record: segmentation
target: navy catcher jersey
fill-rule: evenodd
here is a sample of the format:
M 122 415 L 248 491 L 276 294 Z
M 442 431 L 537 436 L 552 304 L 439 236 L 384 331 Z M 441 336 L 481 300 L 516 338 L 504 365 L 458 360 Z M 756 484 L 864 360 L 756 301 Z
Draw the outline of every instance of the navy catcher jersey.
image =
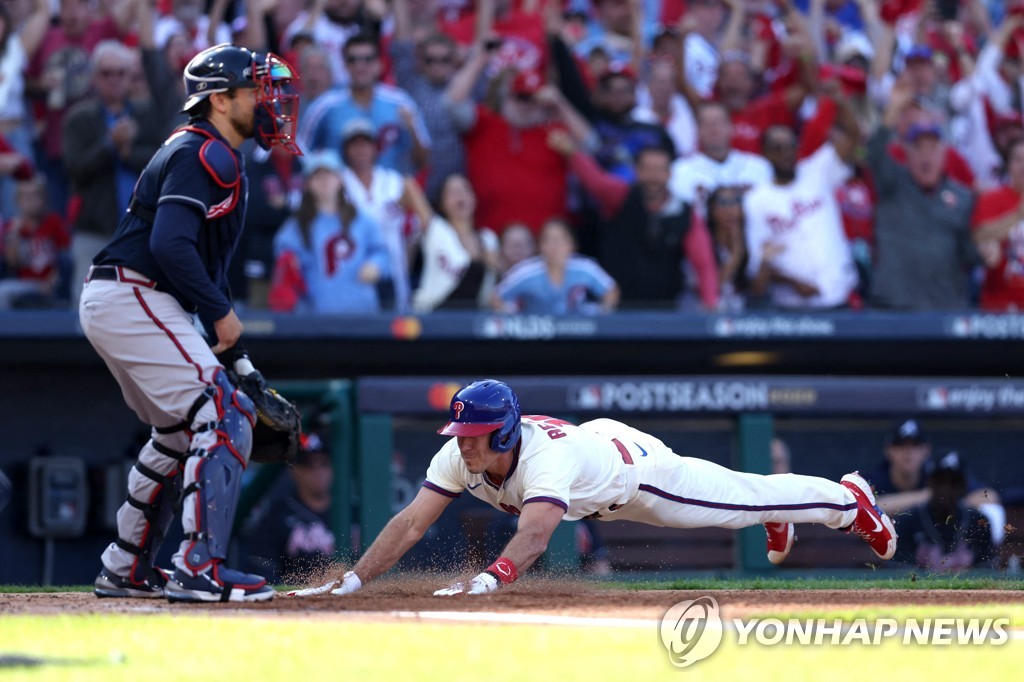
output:
M 94 259 L 94 265 L 121 265 L 136 271 L 156 282 L 158 288 L 174 296 L 186 311 L 198 313 L 207 329 L 231 310 L 227 273 L 230 260 L 238 244 L 243 229 L 248 190 L 243 158 L 207 121 L 195 121 L 173 133 L 153 156 L 136 184 L 131 208 L 124 214 L 112 240 Z

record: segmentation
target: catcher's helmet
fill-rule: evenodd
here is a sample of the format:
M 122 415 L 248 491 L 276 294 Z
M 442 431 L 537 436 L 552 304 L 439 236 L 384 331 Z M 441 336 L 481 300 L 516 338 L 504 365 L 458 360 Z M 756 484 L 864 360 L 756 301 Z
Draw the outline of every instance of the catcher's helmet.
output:
M 254 123 L 254 137 L 257 143 L 266 150 L 278 144 L 297 156 L 301 153 L 294 141 L 298 112 L 298 99 L 296 95 L 284 93 L 282 86 L 299 78 L 293 68 L 274 53 L 256 53 L 244 47 L 224 43 L 203 50 L 190 60 L 183 72 L 186 100 L 182 110 L 186 114 L 211 94 L 238 88 L 253 88 L 258 91 Z
M 449 422 L 437 432 L 442 435 L 461 436 L 478 436 L 494 432 L 491 442 L 491 448 L 497 452 L 506 452 L 513 448 L 521 436 L 521 411 L 518 398 L 511 388 L 502 382 L 494 380 L 482 380 L 467 385 L 454 394 L 451 401 Z

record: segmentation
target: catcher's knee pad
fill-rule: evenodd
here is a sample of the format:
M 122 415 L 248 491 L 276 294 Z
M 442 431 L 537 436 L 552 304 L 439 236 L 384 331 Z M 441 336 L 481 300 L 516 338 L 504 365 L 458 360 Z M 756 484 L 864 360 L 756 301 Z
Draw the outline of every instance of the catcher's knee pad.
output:
M 253 428 L 256 422 L 256 410 L 252 401 L 245 393 L 234 386 L 223 370 L 218 369 L 214 376 L 214 383 L 204 392 L 205 402 L 195 411 L 191 428 L 193 435 L 192 442 L 193 450 L 200 449 L 210 450 L 223 444 L 245 467 L 251 454 Z
M 240 492 L 243 464 L 225 447 L 217 447 L 213 450 L 192 456 L 186 466 L 186 483 L 182 517 L 187 545 L 184 549 L 183 558 L 186 568 L 196 573 L 203 571 L 216 559 L 222 560 L 226 557 L 232 526 Z
M 192 450 L 185 467 L 185 483 L 182 508 L 182 521 L 187 543 L 183 553 L 185 567 L 194 572 L 202 571 L 216 559 L 225 559 L 241 485 L 241 475 L 247 464 L 252 445 L 252 429 L 255 418 L 255 410 L 249 398 L 231 384 L 224 372 L 218 371 L 215 377 L 214 390 L 208 403 L 199 410 L 193 427 Z M 214 420 L 204 421 L 214 409 L 216 414 Z
M 118 535 L 115 545 L 132 556 L 128 572 L 131 580 L 141 582 L 151 576 L 154 559 L 175 515 L 182 485 L 182 468 L 189 454 L 180 449 L 185 439 L 154 432 L 153 437 L 144 445 L 128 478 L 128 497 L 117 515 Z M 117 562 L 112 560 L 108 563 L 118 572 Z

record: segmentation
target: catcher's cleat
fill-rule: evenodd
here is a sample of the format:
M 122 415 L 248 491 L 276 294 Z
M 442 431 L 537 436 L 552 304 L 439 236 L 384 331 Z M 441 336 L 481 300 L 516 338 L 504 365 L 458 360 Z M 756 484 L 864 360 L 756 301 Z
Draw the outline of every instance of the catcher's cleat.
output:
M 277 593 L 262 577 L 227 568 L 217 561 L 207 570 L 195 577 L 181 569 L 176 569 L 164 590 L 165 595 L 170 602 L 254 602 L 271 600 Z
M 99 598 L 161 598 L 165 596 L 164 588 L 168 580 L 166 572 L 162 569 L 155 567 L 149 579 L 142 582 L 133 582 L 129 578 L 116 575 L 104 567 L 94 582 L 94 594 Z
M 877 505 L 869 484 L 857 471 L 844 476 L 841 480 L 841 484 L 850 490 L 856 500 L 858 508 L 855 520 L 846 530 L 854 533 L 866 541 L 875 553 L 881 558 L 887 560 L 892 558 L 896 549 L 898 536 L 888 515 L 881 511 Z
M 791 523 L 780 523 L 766 523 L 764 526 L 767 536 L 767 556 L 769 561 L 773 564 L 777 565 L 782 563 L 791 551 L 794 542 L 796 538 L 794 525 Z

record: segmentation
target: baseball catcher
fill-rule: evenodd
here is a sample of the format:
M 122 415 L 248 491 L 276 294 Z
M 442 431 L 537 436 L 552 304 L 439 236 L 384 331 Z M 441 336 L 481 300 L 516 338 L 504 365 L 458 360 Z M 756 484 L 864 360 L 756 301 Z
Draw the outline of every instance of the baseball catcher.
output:
M 139 178 L 113 238 L 92 261 L 79 307 L 81 329 L 120 385 L 128 406 L 153 430 L 128 478 L 128 498 L 117 514 L 117 539 L 102 552 L 102 569 L 93 586 L 100 597 L 165 598 L 174 601 L 265 601 L 276 595 L 263 577 L 227 567 L 226 558 L 243 472 L 249 463 L 259 423 L 273 433 L 259 457 L 288 458 L 294 451 L 299 419 L 295 408 L 272 392 L 247 360 L 244 365 L 221 361 L 229 349 L 238 359 L 243 326 L 234 309 L 226 274 L 242 233 L 249 188 L 240 147 L 249 138 L 264 149 L 300 153 L 294 142 L 298 97 L 286 89 L 298 77 L 281 57 L 224 43 L 198 53 L 183 71 L 189 124 L 179 127 L 152 157 Z M 173 573 L 155 567 L 154 559 L 179 505 L 185 538 L 172 558 Z M 196 317 L 207 331 L 205 339 L 195 327 Z M 237 383 L 230 378 L 228 368 L 237 372 Z

